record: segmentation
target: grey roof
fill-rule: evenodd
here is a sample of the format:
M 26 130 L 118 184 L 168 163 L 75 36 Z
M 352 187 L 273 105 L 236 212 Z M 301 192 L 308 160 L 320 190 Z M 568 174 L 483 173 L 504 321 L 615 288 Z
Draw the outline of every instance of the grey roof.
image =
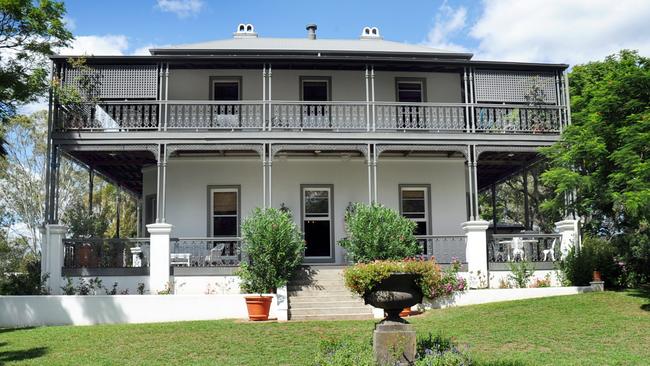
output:
M 201 53 L 246 52 L 253 52 L 257 51 L 266 52 L 315 53 L 334 53 L 375 54 L 379 53 L 398 54 L 405 54 L 429 57 L 448 57 L 468 59 L 472 57 L 472 53 L 462 53 L 416 45 L 378 39 L 361 39 L 357 40 L 337 39 L 320 39 L 312 40 L 305 38 L 266 38 L 248 37 L 246 38 L 236 38 L 156 48 L 149 50 L 152 55 Z

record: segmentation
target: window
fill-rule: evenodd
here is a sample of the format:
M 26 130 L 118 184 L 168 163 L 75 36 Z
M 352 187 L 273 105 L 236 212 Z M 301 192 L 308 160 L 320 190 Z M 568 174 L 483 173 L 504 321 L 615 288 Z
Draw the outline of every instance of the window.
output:
M 326 80 L 313 80 L 304 79 L 302 82 L 302 95 L 303 101 L 329 101 L 329 82 Z
M 330 89 L 331 79 L 327 77 L 300 77 L 301 91 L 301 100 L 311 102 L 325 102 L 330 100 Z M 301 117 L 301 127 L 306 128 L 315 128 L 330 127 L 330 105 L 317 103 L 302 104 Z
M 429 212 L 428 187 L 424 186 L 404 186 L 400 188 L 400 211 L 403 216 L 412 220 L 417 224 L 415 235 L 427 235 L 429 231 Z
M 241 100 L 241 78 L 226 78 L 210 77 L 210 96 L 212 100 L 226 101 L 229 100 Z
M 425 79 L 396 79 L 396 97 L 398 102 L 405 103 L 421 103 L 425 101 Z M 424 127 L 424 110 L 422 106 L 416 105 L 401 105 L 396 107 L 398 116 L 397 125 L 398 128 L 409 129 L 415 129 Z
M 411 81 L 401 81 L 397 80 L 397 102 L 416 103 L 420 103 L 424 101 L 424 96 L 423 89 L 424 82 L 423 80 Z
M 239 235 L 239 188 L 212 188 L 210 191 L 210 234 L 214 237 L 234 237 Z
M 331 215 L 332 211 L 332 186 L 314 186 L 308 187 L 302 186 L 302 200 L 303 230 L 305 237 L 306 245 L 305 256 L 309 257 L 332 258 L 332 219 Z

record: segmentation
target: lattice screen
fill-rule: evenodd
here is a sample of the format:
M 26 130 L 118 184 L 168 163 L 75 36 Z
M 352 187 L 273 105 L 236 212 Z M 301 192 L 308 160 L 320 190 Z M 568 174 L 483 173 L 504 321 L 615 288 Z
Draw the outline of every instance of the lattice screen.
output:
M 100 87 L 99 85 L 100 98 L 104 99 L 113 98 L 123 99 L 144 98 L 156 98 L 157 94 L 158 76 L 157 65 L 102 65 L 100 66 L 92 66 L 93 71 L 99 74 Z M 64 83 L 67 85 L 77 86 L 81 70 L 69 68 L 65 72 Z
M 525 97 L 529 91 L 535 77 L 538 77 L 538 82 L 544 92 L 545 97 L 544 102 L 551 104 L 557 104 L 555 74 L 551 72 L 502 71 L 498 70 L 476 70 L 474 76 L 475 89 L 477 102 L 491 102 L 522 103 L 526 102 Z

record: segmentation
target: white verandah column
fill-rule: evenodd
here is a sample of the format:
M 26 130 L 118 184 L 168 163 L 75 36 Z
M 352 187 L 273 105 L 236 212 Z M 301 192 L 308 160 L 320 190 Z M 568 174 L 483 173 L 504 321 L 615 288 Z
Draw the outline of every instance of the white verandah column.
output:
M 481 220 L 464 222 L 461 226 L 465 232 L 466 238 L 466 258 L 470 280 L 469 287 L 476 288 L 482 285 L 478 280 L 479 276 L 482 277 L 489 278 L 488 267 L 487 244 L 486 231 L 489 226 L 489 222 Z
M 49 274 L 49 277 L 45 284 L 53 294 L 61 294 L 61 289 L 60 288 L 63 284 L 62 272 L 61 272 L 64 262 L 64 249 L 63 240 L 67 232 L 67 226 L 56 224 L 49 224 L 45 228 L 45 237 L 42 244 L 47 247 L 41 260 L 46 264 L 41 267 L 47 271 L 41 275 Z
M 149 290 L 151 294 L 156 294 L 161 291 L 165 290 L 167 286 L 171 286 L 170 282 L 170 237 L 172 225 L 165 223 L 156 223 L 147 225 L 147 229 L 150 234 L 149 285 Z

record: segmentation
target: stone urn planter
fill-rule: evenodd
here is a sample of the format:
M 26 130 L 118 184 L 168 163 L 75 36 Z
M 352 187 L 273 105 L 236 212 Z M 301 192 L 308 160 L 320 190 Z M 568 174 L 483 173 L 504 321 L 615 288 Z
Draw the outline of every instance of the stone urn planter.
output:
M 398 315 L 407 307 L 410 307 L 421 302 L 423 298 L 422 292 L 416 281 L 420 276 L 412 273 L 393 273 L 390 277 L 383 279 L 379 284 L 374 287 L 372 291 L 363 296 L 365 303 L 384 310 L 387 314 L 384 321 L 406 322 Z

